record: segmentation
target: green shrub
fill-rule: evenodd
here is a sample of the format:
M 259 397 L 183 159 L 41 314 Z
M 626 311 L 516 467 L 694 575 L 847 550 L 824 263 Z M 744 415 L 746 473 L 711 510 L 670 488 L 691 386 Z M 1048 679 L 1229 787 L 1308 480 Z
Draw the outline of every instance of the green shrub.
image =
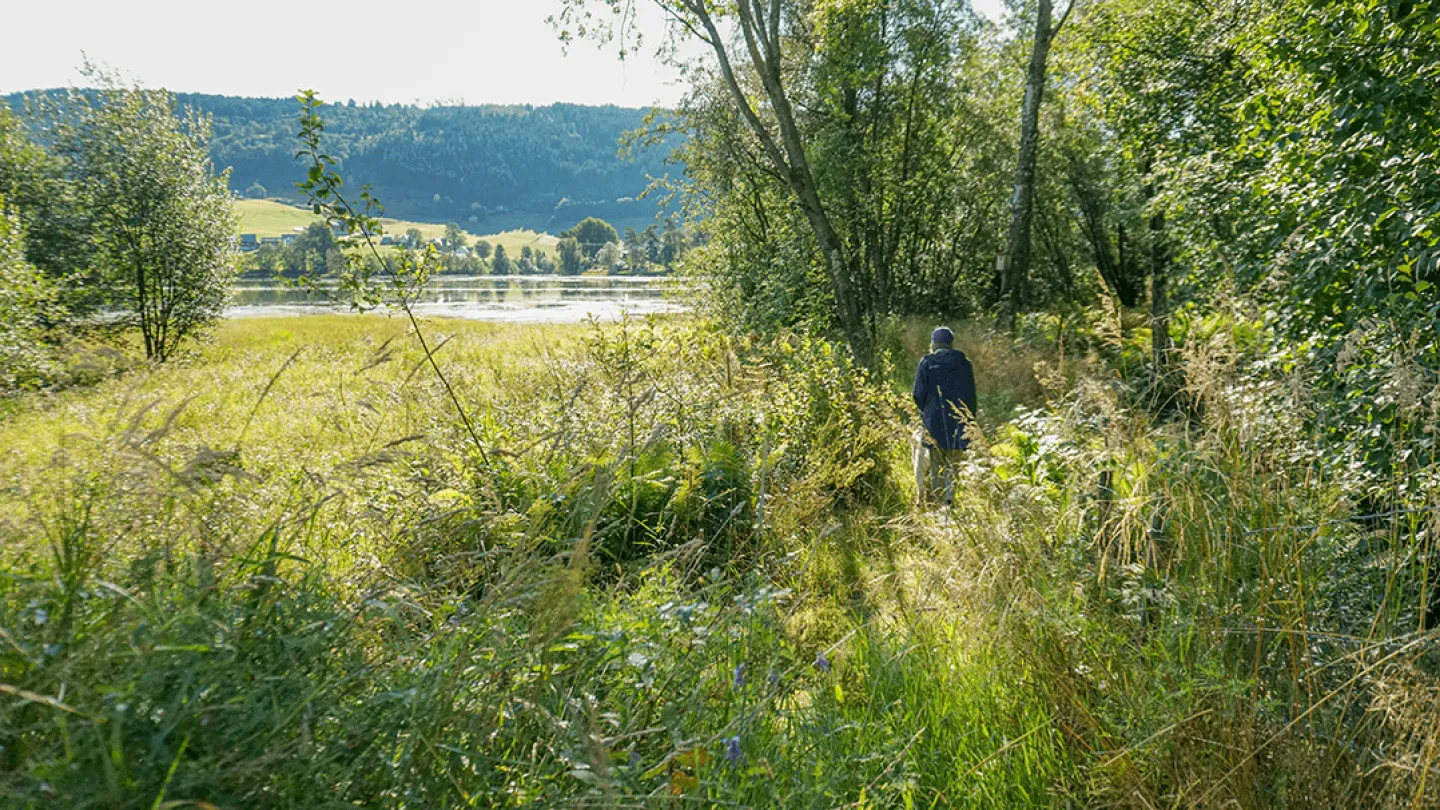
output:
M 4 198 L 0 196 L 0 396 L 34 388 L 44 383 L 58 371 L 53 349 L 44 339 L 47 324 L 58 318 L 59 312 L 54 286 L 25 259 L 24 235 L 18 218 L 6 207 Z

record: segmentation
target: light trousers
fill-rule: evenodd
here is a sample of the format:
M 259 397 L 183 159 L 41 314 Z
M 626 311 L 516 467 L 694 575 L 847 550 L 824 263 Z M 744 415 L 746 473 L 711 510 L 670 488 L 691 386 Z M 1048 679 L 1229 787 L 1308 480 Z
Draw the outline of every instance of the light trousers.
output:
M 917 496 L 921 504 L 940 502 L 953 503 L 956 467 L 963 454 L 964 450 L 945 450 L 934 445 L 924 433 L 920 432 L 915 437 L 912 449 Z

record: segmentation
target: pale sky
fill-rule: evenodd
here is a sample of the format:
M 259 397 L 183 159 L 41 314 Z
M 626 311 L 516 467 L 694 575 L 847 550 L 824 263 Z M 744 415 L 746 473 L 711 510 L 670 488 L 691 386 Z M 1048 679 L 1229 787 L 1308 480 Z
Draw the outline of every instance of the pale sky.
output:
M 652 53 L 664 26 L 648 3 L 642 3 L 641 29 L 655 32 L 642 50 L 620 61 L 614 46 L 601 49 L 589 42 L 574 43 L 566 54 L 546 19 L 560 7 L 560 0 L 425 0 L 407 3 L 364 0 L 327 4 L 290 0 L 250 0 L 241 4 L 199 0 L 18 0 L 6 3 L 5 33 L 0 34 L 0 94 L 82 83 L 77 69 L 86 57 L 149 86 L 175 91 L 288 98 L 301 88 L 315 89 L 325 101 L 513 103 L 546 104 L 556 102 L 642 106 L 674 104 L 684 94 L 673 73 L 656 61 Z M 1001 0 L 976 0 L 977 9 L 998 11 Z

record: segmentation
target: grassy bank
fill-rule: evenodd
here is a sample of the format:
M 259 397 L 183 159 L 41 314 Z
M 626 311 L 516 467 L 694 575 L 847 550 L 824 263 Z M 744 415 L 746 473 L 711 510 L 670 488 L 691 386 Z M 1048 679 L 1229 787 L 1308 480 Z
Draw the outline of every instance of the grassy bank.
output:
M 477 447 L 401 322 L 365 316 L 228 322 L 197 355 L 46 399 L 30 399 L 0 426 L 0 794 L 6 807 L 307 807 L 1314 807 L 1433 806 L 1437 788 L 1435 636 L 1425 616 L 1434 564 L 1434 461 L 1409 474 L 1404 503 L 1362 507 L 1354 459 L 1327 449 L 1294 398 L 1303 387 L 1245 366 L 1233 328 L 1189 336 L 1181 407 L 1157 411 L 1123 372 L 1132 346 L 1087 336 L 1010 346 L 972 329 L 961 340 L 979 367 L 985 437 L 968 459 L 955 508 L 934 514 L 911 509 L 905 391 L 924 327 L 893 328 L 881 342 L 893 363 L 885 385 L 852 371 L 837 348 L 808 338 L 740 341 L 692 320 L 565 327 L 433 322 L 430 340 L 481 441 Z M 1361 509 L 1395 514 L 1354 521 Z

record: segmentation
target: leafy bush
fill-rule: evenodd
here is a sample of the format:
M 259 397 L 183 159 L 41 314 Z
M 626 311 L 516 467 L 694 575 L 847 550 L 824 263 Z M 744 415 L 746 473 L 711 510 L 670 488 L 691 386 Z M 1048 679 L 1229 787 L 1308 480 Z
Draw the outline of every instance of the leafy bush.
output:
M 60 313 L 53 284 L 26 260 L 23 234 L 19 219 L 5 206 L 4 199 L 0 196 L 0 396 L 31 388 L 43 383 L 55 370 L 55 360 L 44 336 L 47 325 L 57 319 Z

